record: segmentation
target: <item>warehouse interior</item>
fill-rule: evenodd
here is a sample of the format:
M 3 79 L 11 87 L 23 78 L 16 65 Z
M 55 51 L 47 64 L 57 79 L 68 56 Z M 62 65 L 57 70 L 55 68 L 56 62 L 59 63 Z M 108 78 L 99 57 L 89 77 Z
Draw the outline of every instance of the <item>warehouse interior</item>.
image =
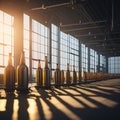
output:
M 120 108 L 120 13 L 119 15 L 120 7 L 120 0 L 0 0 L 0 118 L 7 120 L 9 119 L 14 120 L 53 120 L 61 119 L 66 120 L 72 119 L 73 120 L 82 120 L 97 119 L 104 120 L 108 119 L 113 120 L 119 120 L 120 118 L 119 112 Z M 9 53 L 12 53 L 12 64 L 16 70 L 20 62 L 21 51 L 25 51 L 25 64 L 27 65 L 28 69 L 29 87 L 30 89 L 28 93 L 19 94 L 16 89 L 14 93 L 6 93 L 4 83 L 4 71 L 8 63 Z M 66 73 L 67 69 L 67 64 L 69 64 L 70 75 L 72 80 L 73 66 L 74 66 L 77 77 L 77 81 L 75 85 L 73 82 L 70 86 L 60 86 L 60 88 L 55 88 L 54 76 L 56 68 L 56 64 L 59 64 L 59 68 Z M 48 59 L 48 65 L 50 72 L 50 82 L 52 87 L 49 89 L 36 89 L 35 85 L 36 83 L 36 71 L 38 67 L 38 60 L 40 59 L 42 70 L 45 66 L 45 55 Z M 80 81 L 79 78 L 79 73 L 80 75 Z

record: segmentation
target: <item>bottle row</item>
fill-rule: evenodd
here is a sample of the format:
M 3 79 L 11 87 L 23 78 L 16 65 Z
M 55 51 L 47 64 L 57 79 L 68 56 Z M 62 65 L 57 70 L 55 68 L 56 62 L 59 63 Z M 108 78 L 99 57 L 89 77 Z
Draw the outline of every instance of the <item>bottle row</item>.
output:
M 19 91 L 24 91 L 28 90 L 28 68 L 25 63 L 25 61 L 24 50 L 21 54 L 20 62 L 17 68 L 17 70 L 16 71 L 13 65 L 12 67 L 12 55 L 13 54 L 9 53 L 9 57 L 8 64 L 4 71 L 4 83 L 6 91 L 14 91 L 15 89 L 15 83 L 17 82 L 16 90 L 17 89 Z M 70 75 L 69 64 L 67 64 L 67 68 L 66 72 L 65 72 L 59 68 L 59 64 L 56 64 L 56 68 L 54 72 L 54 79 L 55 87 L 58 87 L 62 85 L 67 85 L 67 86 L 80 83 L 82 79 L 83 80 L 85 81 L 90 80 L 102 80 L 111 78 L 115 78 L 120 77 L 120 75 L 111 74 L 101 73 L 92 73 L 82 72 L 82 75 L 79 69 L 78 74 L 78 76 L 75 70 L 75 68 L 73 65 L 72 78 Z M 45 58 L 45 65 L 44 69 L 41 68 L 41 64 L 39 59 L 38 62 L 38 67 L 36 71 L 36 83 L 38 88 L 49 88 L 51 87 L 50 70 L 48 66 L 48 60 L 46 55 Z
M 59 65 L 60 64 L 56 64 L 56 68 L 54 72 L 54 76 L 53 78 L 54 82 L 53 82 L 55 86 L 56 87 L 63 86 L 61 85 L 66 85 L 68 86 L 72 84 L 77 84 L 79 80 L 80 83 L 81 77 L 81 75 L 79 71 L 78 76 L 77 78 L 77 74 L 75 70 L 75 68 L 73 65 L 72 78 L 70 75 L 69 64 L 67 64 L 67 69 L 65 73 L 64 70 L 60 70 Z M 48 72 L 46 71 L 45 73 L 45 69 L 42 69 L 40 65 L 40 59 L 38 62 L 38 67 L 36 71 L 36 82 L 38 87 L 42 87 L 46 86 L 45 80 L 44 77 L 49 76 L 46 80 L 49 80 L 50 78 L 50 71 Z M 46 73 L 48 74 L 45 74 Z
M 4 83 L 6 91 L 14 91 L 15 89 L 15 83 L 17 80 L 17 90 L 21 91 L 28 90 L 28 68 L 25 63 L 25 61 L 24 50 L 21 54 L 20 62 L 19 65 L 18 64 L 16 71 L 13 65 L 12 64 L 12 55 L 10 52 L 9 55 L 8 64 L 4 71 Z
M 25 59 L 24 52 L 22 52 L 19 65 L 18 66 L 16 70 L 15 69 L 13 65 L 12 64 L 12 55 L 13 54 L 9 53 L 9 57 L 8 64 L 4 71 L 4 83 L 6 91 L 14 91 L 15 87 L 15 83 L 17 80 L 17 90 L 19 91 L 23 91 L 28 90 L 28 68 L 25 63 Z M 36 79 L 37 87 L 41 87 L 48 88 L 51 86 L 50 74 L 50 70 L 48 66 L 48 60 L 46 55 L 45 58 L 45 65 L 44 69 L 41 68 L 41 64 L 39 59 L 38 62 L 38 67 L 36 71 Z M 67 64 L 66 78 L 65 76 L 64 78 L 65 74 L 64 76 L 64 70 L 60 71 L 59 66 L 60 65 L 56 64 L 56 69 L 54 73 L 54 76 L 55 86 L 59 86 L 64 84 L 65 82 L 65 77 L 66 79 L 66 84 L 69 85 L 71 84 L 71 81 L 69 68 L 69 64 Z M 73 72 L 72 79 L 74 84 L 78 83 L 77 82 L 77 76 L 74 65 L 73 68 Z M 80 79 L 80 73 L 79 75 L 79 81 Z

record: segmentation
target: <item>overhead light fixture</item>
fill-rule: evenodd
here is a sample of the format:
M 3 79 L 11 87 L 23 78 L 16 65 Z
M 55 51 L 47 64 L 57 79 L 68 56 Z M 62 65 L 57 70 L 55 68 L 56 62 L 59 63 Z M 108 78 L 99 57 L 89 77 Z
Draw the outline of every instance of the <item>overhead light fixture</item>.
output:
M 60 26 L 62 26 L 62 22 L 60 22 Z
M 105 41 L 106 39 L 106 35 L 104 39 Z
M 46 24 L 49 22 L 45 21 L 45 25 Z
M 112 0 L 112 11 L 111 24 L 111 31 L 113 31 L 114 27 L 114 0 Z
M 85 2 L 87 0 L 81 0 L 81 2 Z
M 83 22 L 80 20 L 79 23 L 80 24 Z
M 90 35 L 91 35 L 91 32 L 87 33 Z
M 96 36 L 93 37 L 96 39 Z
M 26 2 L 29 2 L 31 0 L 26 0 Z
M 43 10 L 53 8 L 64 6 L 69 5 L 73 5 L 75 1 L 73 0 L 69 1 L 71 2 L 57 4 L 47 6 L 46 7 L 43 3 L 41 7 L 32 8 L 31 10 Z

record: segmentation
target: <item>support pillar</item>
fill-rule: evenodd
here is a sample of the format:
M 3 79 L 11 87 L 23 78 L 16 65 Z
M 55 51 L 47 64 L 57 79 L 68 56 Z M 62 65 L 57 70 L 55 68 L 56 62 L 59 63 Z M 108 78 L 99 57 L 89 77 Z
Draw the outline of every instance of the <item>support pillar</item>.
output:
M 79 66 L 79 71 L 78 72 L 80 72 L 80 81 L 82 80 L 82 56 L 81 52 L 82 52 L 81 48 L 81 44 L 79 39 L 79 61 L 78 66 L 79 64 L 78 68 Z M 79 74 L 79 73 L 78 73 L 78 74 Z
M 108 57 L 106 57 L 106 73 L 108 73 Z
M 48 61 L 49 59 L 49 63 L 50 75 L 50 81 L 51 83 L 52 75 L 52 29 L 51 24 L 48 25 L 49 29 L 49 44 L 48 42 L 49 46 L 48 59 L 49 57 Z
M 57 61 L 60 67 L 60 26 L 58 29 L 58 60 Z
M 90 48 L 88 46 L 88 72 L 90 72 Z
M 30 36 L 29 49 L 30 49 L 29 52 L 29 59 L 30 57 L 29 62 L 29 71 L 28 69 L 29 75 L 29 80 L 32 81 L 32 19 L 30 17 L 30 29 L 29 38 Z
M 98 52 L 98 61 L 97 72 L 100 72 L 100 54 Z
M 14 42 L 14 63 L 15 69 L 18 65 L 20 60 L 21 53 L 23 49 L 23 12 L 21 11 L 17 11 L 15 12 L 14 21 L 14 35 L 15 35 L 14 39 L 15 37 Z

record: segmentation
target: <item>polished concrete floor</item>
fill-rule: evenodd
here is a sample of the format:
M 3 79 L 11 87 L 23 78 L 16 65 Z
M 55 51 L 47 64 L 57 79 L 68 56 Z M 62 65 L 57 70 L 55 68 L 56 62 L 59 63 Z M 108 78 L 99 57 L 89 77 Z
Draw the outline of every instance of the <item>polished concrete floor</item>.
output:
M 120 79 L 111 79 L 113 80 L 109 80 L 94 82 L 87 84 L 83 84 L 69 87 L 65 87 L 58 89 L 57 88 L 53 88 L 49 90 L 43 90 L 39 89 L 39 90 L 32 86 L 29 92 L 30 93 L 24 93 L 18 94 L 16 91 L 13 95 L 12 93 L 6 94 L 4 90 L 0 88 L 0 120 L 52 120 L 103 120 L 120 120 Z

